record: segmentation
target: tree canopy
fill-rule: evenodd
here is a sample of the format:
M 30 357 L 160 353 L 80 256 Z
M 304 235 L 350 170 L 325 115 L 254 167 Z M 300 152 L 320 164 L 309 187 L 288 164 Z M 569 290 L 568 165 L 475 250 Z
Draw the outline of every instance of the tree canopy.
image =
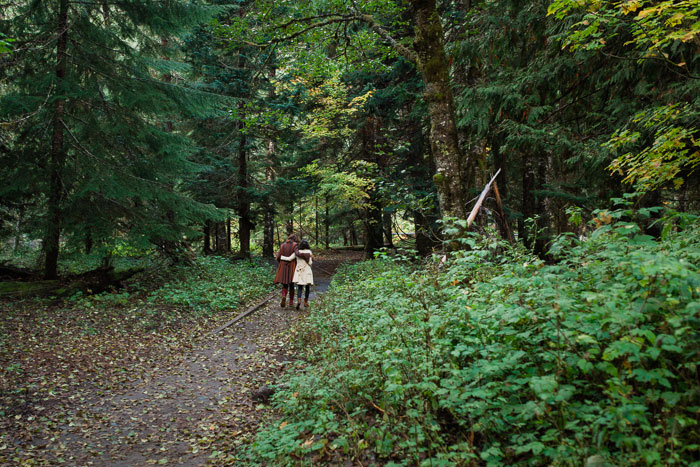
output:
M 415 236 L 418 252 L 424 256 L 445 237 L 439 223 L 466 218 L 478 193 L 497 170 L 498 203 L 490 195 L 474 228 L 496 227 L 545 255 L 552 235 L 576 229 L 565 213 L 570 207 L 590 212 L 626 192 L 639 192 L 643 205 L 663 204 L 680 209 L 696 208 L 698 149 L 698 2 L 493 1 L 485 2 L 324 0 L 312 2 L 265 0 L 112 3 L 80 1 L 8 2 L 0 22 L 0 98 L 2 177 L 2 233 L 18 241 L 41 239 L 45 276 L 55 277 L 60 249 L 110 252 L 119 243 L 156 247 L 175 258 L 196 242 L 207 252 L 237 250 L 244 257 L 259 245 L 271 257 L 274 243 L 296 229 L 317 243 L 363 244 L 369 256 L 401 230 Z

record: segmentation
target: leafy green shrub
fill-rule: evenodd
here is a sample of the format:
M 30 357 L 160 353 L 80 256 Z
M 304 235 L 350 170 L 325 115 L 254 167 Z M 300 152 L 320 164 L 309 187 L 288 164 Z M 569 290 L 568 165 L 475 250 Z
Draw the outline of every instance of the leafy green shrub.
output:
M 700 447 L 700 387 L 698 371 L 700 360 L 700 231 L 696 223 L 683 233 L 669 233 L 662 242 L 642 234 L 635 224 L 620 222 L 598 228 L 585 241 L 563 235 L 554 246 L 558 262 L 550 266 L 518 249 L 496 257 L 488 245 L 473 244 L 472 250 L 446 264 L 435 263 L 422 272 L 385 260 L 346 267 L 337 274 L 330 292 L 314 309 L 302 338 L 309 363 L 290 373 L 274 398 L 284 418 L 260 432 L 249 453 L 252 461 L 276 464 L 322 463 L 352 457 L 370 463 L 440 465 L 488 464 L 581 465 L 591 458 L 620 465 L 643 464 L 697 464 Z
M 263 263 L 253 262 L 241 262 L 233 263 L 225 258 L 213 256 L 196 258 L 196 266 L 183 268 L 179 277 L 165 284 L 157 290 L 151 293 L 148 300 L 152 302 L 186 306 L 196 311 L 215 311 L 229 309 L 234 309 L 271 289 L 273 276 L 269 266 Z

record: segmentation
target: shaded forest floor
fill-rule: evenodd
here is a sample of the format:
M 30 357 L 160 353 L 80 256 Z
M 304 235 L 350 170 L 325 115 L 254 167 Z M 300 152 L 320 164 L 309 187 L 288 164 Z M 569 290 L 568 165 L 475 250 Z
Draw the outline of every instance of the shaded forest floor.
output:
M 261 420 L 274 414 L 269 406 L 251 396 L 258 388 L 275 382 L 295 355 L 293 340 L 306 310 L 280 309 L 277 297 L 248 317 L 214 335 L 207 334 L 246 308 L 215 313 L 193 313 L 185 306 L 144 299 L 143 292 L 104 294 L 101 302 L 86 301 L 51 303 L 45 300 L 4 301 L 0 318 L 0 369 L 4 372 L 0 389 L 0 464 L 39 465 L 134 465 L 165 464 L 169 465 L 236 464 L 237 447 L 250 441 Z M 346 252 L 340 255 L 319 257 L 315 265 L 316 286 L 311 297 L 327 289 L 331 276 L 340 262 L 359 258 L 362 254 Z M 245 301 L 246 305 L 259 301 L 264 292 Z

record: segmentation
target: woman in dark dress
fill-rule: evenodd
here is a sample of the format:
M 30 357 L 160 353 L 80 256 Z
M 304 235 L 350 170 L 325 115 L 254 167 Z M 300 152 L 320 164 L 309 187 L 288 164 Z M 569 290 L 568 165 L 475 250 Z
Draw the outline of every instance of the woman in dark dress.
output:
M 289 293 L 290 299 L 290 306 L 293 306 L 294 294 L 294 287 L 293 278 L 296 265 L 296 259 L 295 252 L 297 248 L 297 235 L 291 234 L 284 243 L 282 243 L 276 257 L 279 263 L 276 275 L 274 281 L 275 284 L 282 284 L 282 296 L 281 307 L 285 308 L 287 293 Z

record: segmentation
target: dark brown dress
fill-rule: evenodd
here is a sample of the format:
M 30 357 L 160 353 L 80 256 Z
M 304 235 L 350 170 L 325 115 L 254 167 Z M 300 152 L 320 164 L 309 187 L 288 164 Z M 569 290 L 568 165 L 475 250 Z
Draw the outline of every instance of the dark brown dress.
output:
M 274 281 L 275 284 L 281 284 L 288 285 L 292 282 L 296 265 L 296 260 L 286 261 L 281 260 L 281 256 L 290 256 L 295 252 L 297 245 L 296 243 L 288 240 L 282 244 L 277 255 L 277 260 L 279 264 Z

